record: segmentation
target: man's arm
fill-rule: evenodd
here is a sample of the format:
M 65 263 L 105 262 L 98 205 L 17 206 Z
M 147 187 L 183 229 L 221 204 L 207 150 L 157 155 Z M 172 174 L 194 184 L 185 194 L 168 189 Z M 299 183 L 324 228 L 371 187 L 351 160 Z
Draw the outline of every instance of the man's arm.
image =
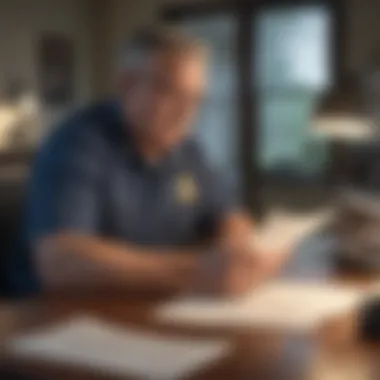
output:
M 225 247 L 225 251 L 234 256 L 236 261 L 241 260 L 242 271 L 244 272 L 244 268 L 251 273 L 251 278 L 253 283 L 261 281 L 276 274 L 283 266 L 289 257 L 290 251 L 285 246 L 283 250 L 270 252 L 262 250 L 257 243 L 254 228 L 254 224 L 250 216 L 245 211 L 236 211 L 225 215 L 221 221 L 218 236 L 219 244 L 223 247 Z
M 33 174 L 30 188 L 27 224 L 27 235 L 31 259 L 44 289 L 49 290 L 59 288 L 118 290 L 136 287 L 173 290 L 186 288 L 190 277 L 196 266 L 195 255 L 183 250 L 146 249 L 129 244 L 122 244 L 99 237 L 99 227 L 102 222 L 102 206 L 101 189 L 104 184 L 102 177 L 106 160 L 103 154 L 101 141 L 88 129 L 79 126 L 73 137 L 55 138 L 47 142 L 39 156 Z
M 288 258 L 290 250 L 285 247 L 280 251 L 269 252 L 260 246 L 257 237 L 253 220 L 241 205 L 236 191 L 231 183 L 226 182 L 224 178 L 204 161 L 203 166 L 205 174 L 204 179 L 206 186 L 203 223 L 214 234 L 216 244 L 224 255 L 226 262 L 226 273 L 224 279 L 224 293 L 239 294 L 249 290 L 256 284 L 274 275 L 281 268 Z
M 186 290 L 191 283 L 197 268 L 197 253 L 186 251 L 155 249 L 146 249 L 129 244 L 120 244 L 95 237 L 62 232 L 62 233 L 43 238 L 35 245 L 35 258 L 39 274 L 45 288 L 49 290 L 56 289 L 67 289 L 74 288 L 80 290 L 92 289 L 107 290 L 126 290 L 135 288 L 168 291 Z
M 211 292 L 217 295 L 228 296 L 238 296 L 249 292 L 256 286 L 275 275 L 288 258 L 288 251 L 274 252 L 261 251 L 257 245 L 255 239 L 252 219 L 244 212 L 235 210 L 220 217 L 216 236 L 217 256 L 216 264 L 220 266 L 220 260 L 222 260 L 223 271 L 220 277 L 214 282 L 205 276 L 203 277 L 206 282 L 204 286 L 201 281 L 199 287 L 203 291 L 211 288 Z
M 265 272 L 268 261 L 255 256 L 253 261 L 255 265 L 245 265 L 247 259 L 250 264 L 253 257 L 246 252 L 254 253 L 254 249 L 251 244 L 252 224 L 247 217 L 240 214 L 225 212 L 227 203 L 210 193 L 212 201 L 206 208 L 206 220 L 216 220 L 219 227 L 219 233 L 214 241 L 216 248 L 211 250 L 212 254 L 200 255 L 193 252 L 174 249 L 151 248 L 147 249 L 129 244 L 121 244 L 98 237 L 98 228 L 101 222 L 99 187 L 101 183 L 101 168 L 106 160 L 102 158 L 101 149 L 92 141 L 94 137 L 84 134 L 75 138 L 74 144 L 63 146 L 49 146 L 42 156 L 44 160 L 38 167 L 33 177 L 29 209 L 28 226 L 28 236 L 35 266 L 45 290 L 60 288 L 119 290 L 134 288 L 141 288 L 169 290 L 186 290 L 198 287 L 203 291 L 210 288 L 219 289 L 221 293 L 230 293 L 234 288 L 234 280 L 230 281 L 231 274 L 252 283 L 253 277 Z M 219 194 L 225 194 L 215 181 L 209 188 Z

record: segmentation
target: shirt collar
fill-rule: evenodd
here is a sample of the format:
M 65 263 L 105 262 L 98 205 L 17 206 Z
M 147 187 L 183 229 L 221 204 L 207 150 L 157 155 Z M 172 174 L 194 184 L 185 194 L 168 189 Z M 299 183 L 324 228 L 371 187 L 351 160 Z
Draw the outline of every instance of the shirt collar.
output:
M 134 139 L 131 125 L 126 118 L 122 108 L 121 100 L 116 100 L 110 105 L 114 116 L 113 118 L 115 127 L 114 137 L 120 145 L 123 152 L 127 154 L 129 161 L 135 169 L 146 170 L 150 172 L 160 173 L 164 171 L 171 170 L 176 166 L 180 159 L 184 142 L 175 147 L 163 157 L 156 162 L 152 163 L 145 159 L 137 149 L 134 143 Z

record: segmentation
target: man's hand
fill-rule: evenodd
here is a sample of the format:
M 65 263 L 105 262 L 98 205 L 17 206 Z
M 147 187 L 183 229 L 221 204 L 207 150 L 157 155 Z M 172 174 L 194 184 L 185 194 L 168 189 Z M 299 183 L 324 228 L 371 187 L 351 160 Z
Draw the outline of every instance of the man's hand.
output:
M 234 253 L 230 251 L 215 249 L 199 259 L 198 267 L 194 281 L 194 289 L 198 292 L 210 295 L 221 296 L 236 296 L 244 294 L 251 290 L 257 282 L 257 278 L 255 272 L 256 265 L 254 256 L 240 253 Z
M 215 249 L 200 259 L 194 287 L 197 291 L 210 294 L 219 295 L 234 296 L 243 295 L 251 290 L 257 285 L 274 275 L 282 266 L 289 256 L 289 252 L 285 250 L 277 252 L 262 252 L 255 243 L 253 228 L 253 223 L 247 215 L 242 213 L 237 213 L 230 216 L 224 220 L 221 226 L 219 235 L 215 242 Z

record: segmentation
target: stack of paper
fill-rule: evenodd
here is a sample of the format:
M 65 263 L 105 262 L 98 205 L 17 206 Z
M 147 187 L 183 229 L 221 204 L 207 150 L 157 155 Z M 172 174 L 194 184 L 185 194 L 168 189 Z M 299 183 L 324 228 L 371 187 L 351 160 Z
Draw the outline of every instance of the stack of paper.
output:
M 20 337 L 10 342 L 9 348 L 12 353 L 29 358 L 41 359 L 58 363 L 80 365 L 118 375 L 127 375 L 145 379 L 162 379 L 167 380 L 180 378 L 193 372 L 210 363 L 215 361 L 227 353 L 229 346 L 225 341 L 216 340 L 212 341 L 175 338 L 166 338 L 158 335 L 139 332 L 132 330 L 123 329 L 90 317 L 78 317 L 40 332 Z
M 248 296 L 238 299 L 226 300 L 194 298 L 184 298 L 172 301 L 157 310 L 157 317 L 161 320 L 167 322 L 202 326 L 241 327 L 273 328 L 282 330 L 309 331 L 314 329 L 327 319 L 352 310 L 362 299 L 363 293 L 358 289 L 335 286 L 335 285 L 293 282 L 277 282 L 264 285 L 252 291 Z

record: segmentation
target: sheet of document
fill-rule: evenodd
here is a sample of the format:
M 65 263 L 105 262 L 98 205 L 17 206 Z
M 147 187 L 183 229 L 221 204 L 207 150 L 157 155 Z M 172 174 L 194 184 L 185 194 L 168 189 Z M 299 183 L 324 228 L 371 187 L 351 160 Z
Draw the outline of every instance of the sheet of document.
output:
M 75 318 L 41 331 L 28 335 L 22 336 L 10 342 L 9 349 L 15 354 L 34 359 L 41 359 L 62 364 L 83 366 L 111 374 L 129 376 L 144 379 L 161 379 L 165 380 L 178 379 L 216 361 L 228 353 L 229 343 L 223 340 L 201 340 L 177 338 L 169 338 L 151 333 L 145 333 L 118 327 L 94 318 L 85 316 Z
M 316 232 L 328 224 L 333 217 L 333 213 L 327 210 L 325 210 L 305 215 L 286 212 L 282 212 L 279 210 L 275 210 L 268 215 L 263 223 L 255 227 L 254 236 L 255 245 L 263 252 L 269 252 L 280 250 L 292 250 L 307 237 Z
M 243 298 L 226 300 L 205 298 L 190 297 L 175 300 L 157 309 L 157 318 L 162 321 L 177 324 L 186 324 L 194 326 L 246 327 L 263 328 L 268 327 L 288 331 L 310 332 L 329 318 L 349 311 L 356 307 L 364 295 L 361 290 L 332 285 L 315 283 L 287 282 L 278 281 L 259 287 Z

